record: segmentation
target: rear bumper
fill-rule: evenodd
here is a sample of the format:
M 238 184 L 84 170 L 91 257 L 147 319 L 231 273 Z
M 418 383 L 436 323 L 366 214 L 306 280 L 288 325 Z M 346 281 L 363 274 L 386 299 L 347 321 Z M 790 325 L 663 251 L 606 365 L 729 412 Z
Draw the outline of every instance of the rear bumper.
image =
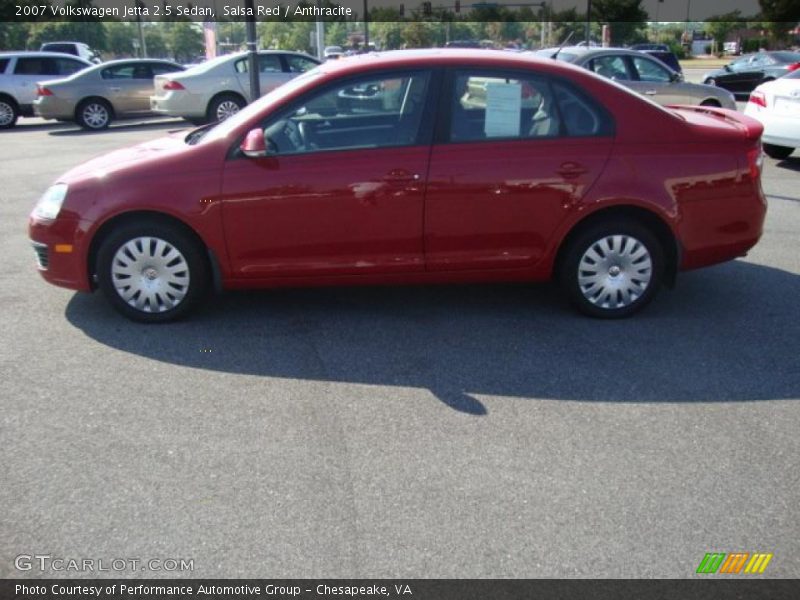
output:
M 72 102 L 51 96 L 45 96 L 37 99 L 33 105 L 33 110 L 36 115 L 46 119 L 74 119 L 74 114 L 75 108 Z
M 155 113 L 173 117 L 200 118 L 206 116 L 207 104 L 207 99 L 203 96 L 182 91 L 174 92 L 171 91 L 162 96 L 150 96 L 150 110 Z
M 51 222 L 42 222 L 30 217 L 28 230 L 30 242 L 33 246 L 33 257 L 40 275 L 48 282 L 58 286 L 81 291 L 92 291 L 86 266 L 86 249 L 82 244 L 80 220 L 61 218 Z

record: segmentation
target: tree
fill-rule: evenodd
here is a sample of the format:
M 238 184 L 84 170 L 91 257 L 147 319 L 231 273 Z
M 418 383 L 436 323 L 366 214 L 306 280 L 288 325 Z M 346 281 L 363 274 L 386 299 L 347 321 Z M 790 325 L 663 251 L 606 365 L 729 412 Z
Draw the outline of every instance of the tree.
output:
M 144 35 L 149 58 L 167 58 L 170 54 L 161 25 L 162 24 L 148 24 L 144 26 Z
M 741 27 L 741 13 L 738 9 L 731 12 L 720 15 L 716 15 L 708 18 L 705 24 L 705 31 L 713 38 L 716 48 L 712 48 L 712 52 L 723 53 L 724 49 L 724 44 L 729 34 L 733 31 Z
M 198 55 L 202 54 L 205 46 L 203 36 L 199 27 L 196 23 L 181 21 L 173 24 L 168 33 L 167 43 L 176 61 L 189 63 L 194 61 Z
M 641 31 L 644 27 L 648 18 L 648 14 L 641 6 L 643 0 L 593 0 L 591 19 L 603 23 L 607 23 L 611 27 L 612 45 L 623 45 L 643 38 Z
M 794 28 L 800 19 L 800 4 L 795 0 L 759 0 L 759 4 L 761 9 L 761 15 L 772 40 L 778 45 L 783 45 L 787 42 L 789 31 Z
M 134 54 L 133 40 L 137 35 L 133 25 L 125 22 L 107 22 L 105 25 L 108 51 L 116 57 L 128 57 Z M 149 40 L 148 42 L 148 50 L 149 48 Z
M 14 21 L 0 21 L 0 50 L 16 50 L 25 49 L 30 36 L 30 24 L 26 22 Z

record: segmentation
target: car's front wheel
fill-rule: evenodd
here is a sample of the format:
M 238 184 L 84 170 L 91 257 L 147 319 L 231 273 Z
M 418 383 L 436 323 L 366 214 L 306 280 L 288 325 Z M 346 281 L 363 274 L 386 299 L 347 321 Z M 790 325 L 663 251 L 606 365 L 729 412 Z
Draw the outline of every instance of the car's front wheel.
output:
M 157 221 L 124 224 L 111 232 L 102 242 L 97 255 L 97 274 L 99 287 L 115 309 L 132 320 L 148 323 L 166 322 L 183 317 L 196 306 L 204 294 L 208 280 L 208 264 L 202 247 L 191 234 L 178 227 Z
M 6 98 L 0 98 L 0 129 L 6 129 L 14 127 L 19 117 L 19 113 L 16 104 L 12 101 Z
M 770 144 L 763 144 L 763 148 L 765 153 L 769 157 L 780 160 L 788 158 L 794 150 L 794 148 Z
M 76 121 L 84 129 L 95 131 L 103 130 L 109 126 L 112 120 L 112 110 L 109 104 L 105 100 L 99 99 L 89 99 L 81 102 L 76 111 Z
M 608 318 L 622 318 L 633 314 L 649 303 L 657 292 L 664 266 L 664 252 L 656 236 L 647 228 L 635 221 L 610 219 L 593 224 L 577 234 L 570 242 L 560 263 L 559 280 L 570 300 L 580 311 L 593 317 Z

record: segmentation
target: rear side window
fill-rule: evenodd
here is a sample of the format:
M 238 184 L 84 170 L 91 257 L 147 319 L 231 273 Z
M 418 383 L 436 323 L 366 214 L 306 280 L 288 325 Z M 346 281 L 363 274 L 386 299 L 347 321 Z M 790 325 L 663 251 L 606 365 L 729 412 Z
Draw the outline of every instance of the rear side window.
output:
M 529 139 L 552 138 L 563 136 L 588 136 L 609 135 L 613 130 L 606 112 L 592 101 L 563 84 L 559 83 L 552 85 L 546 77 L 535 75 L 521 75 L 499 76 L 489 73 L 479 73 L 457 72 L 454 78 L 453 94 L 450 111 L 450 141 L 461 142 L 496 139 Z
M 162 63 L 152 63 L 151 65 L 153 76 L 158 75 L 180 71 L 184 71 L 184 68 L 180 66 Z
M 103 79 L 153 79 L 153 74 L 148 64 L 127 64 L 113 67 L 104 70 L 101 75 Z
M 17 59 L 16 65 L 14 70 L 14 74 L 21 75 L 59 75 L 58 65 L 54 59 L 47 57 L 22 57 Z
M 572 137 L 601 136 L 610 136 L 614 134 L 614 124 L 610 114 L 595 101 L 588 96 L 573 87 L 561 82 L 555 82 L 553 88 L 562 121 L 563 131 L 565 135 Z
M 6 69 L 9 62 L 9 59 L 0 59 L 0 74 L 4 73 Z

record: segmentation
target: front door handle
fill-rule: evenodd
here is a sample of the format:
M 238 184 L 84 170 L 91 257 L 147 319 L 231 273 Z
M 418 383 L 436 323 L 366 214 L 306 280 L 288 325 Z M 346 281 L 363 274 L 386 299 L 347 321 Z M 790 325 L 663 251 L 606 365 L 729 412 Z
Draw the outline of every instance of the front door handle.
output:
M 400 169 L 396 170 L 393 170 L 386 174 L 382 179 L 386 182 L 399 183 L 415 181 L 418 181 L 420 178 L 419 174 L 413 174 L 405 170 Z
M 566 162 L 561 164 L 557 172 L 558 174 L 567 179 L 577 178 L 581 175 L 586 173 L 588 169 L 579 163 L 573 162 Z

